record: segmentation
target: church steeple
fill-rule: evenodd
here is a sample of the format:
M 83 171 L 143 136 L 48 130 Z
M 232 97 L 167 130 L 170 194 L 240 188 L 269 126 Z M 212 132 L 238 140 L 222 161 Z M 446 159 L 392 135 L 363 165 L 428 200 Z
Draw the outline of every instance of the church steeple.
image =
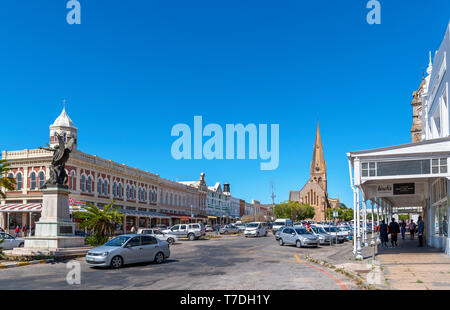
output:
M 313 158 L 312 158 L 310 174 L 310 182 L 319 183 L 326 193 L 327 190 L 326 173 L 326 163 L 324 158 L 323 149 L 320 132 L 319 121 L 317 124 L 316 137 L 314 147 Z

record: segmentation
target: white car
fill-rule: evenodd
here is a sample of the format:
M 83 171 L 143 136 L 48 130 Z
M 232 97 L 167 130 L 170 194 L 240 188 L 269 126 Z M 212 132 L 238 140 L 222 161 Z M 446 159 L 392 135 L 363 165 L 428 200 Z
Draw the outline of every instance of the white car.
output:
M 256 237 L 263 236 L 267 236 L 268 228 L 268 227 L 267 223 L 261 222 L 252 222 L 247 225 L 244 232 L 244 236 L 247 237 L 251 236 Z
M 166 233 L 161 232 L 159 229 L 151 228 L 146 228 L 142 229 L 142 228 L 138 230 L 138 234 L 141 234 L 150 235 L 160 240 L 165 241 L 172 245 L 173 244 L 178 240 L 176 236 L 172 234 Z
M 291 226 L 293 225 L 291 220 L 289 219 L 278 219 L 274 222 L 273 223 L 272 229 L 274 236 L 278 230 L 282 227 L 287 226 Z
M 5 250 L 10 250 L 14 248 L 21 247 L 25 246 L 24 245 L 25 240 L 21 238 L 16 238 L 6 233 L 2 232 L 0 234 L 0 240 L 4 240 L 3 243 L 0 244 L 0 247 L 4 249 Z

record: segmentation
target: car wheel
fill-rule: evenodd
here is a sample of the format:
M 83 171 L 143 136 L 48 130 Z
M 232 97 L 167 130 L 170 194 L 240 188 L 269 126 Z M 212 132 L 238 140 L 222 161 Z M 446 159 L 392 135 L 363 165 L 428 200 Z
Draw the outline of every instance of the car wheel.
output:
M 279 241 L 279 245 L 282 246 L 284 245 L 284 243 L 282 239 L 280 237 Z
M 164 262 L 164 254 L 162 252 L 158 252 L 155 256 L 155 263 L 160 264 Z
M 264 235 L 266 237 L 268 235 L 267 230 Z
M 167 241 L 170 245 L 173 245 L 175 242 L 176 241 L 172 238 L 168 238 Z
M 188 237 L 190 241 L 194 241 L 195 239 L 195 235 L 191 233 L 188 235 Z
M 19 248 L 24 247 L 24 243 L 20 243 L 19 246 Z
M 111 264 L 111 268 L 116 269 L 121 268 L 123 265 L 123 261 L 122 257 L 118 256 L 116 256 L 112 258 L 111 261 L 110 266 Z
M 297 248 L 301 248 L 301 244 L 300 240 L 297 240 L 296 242 L 296 246 Z

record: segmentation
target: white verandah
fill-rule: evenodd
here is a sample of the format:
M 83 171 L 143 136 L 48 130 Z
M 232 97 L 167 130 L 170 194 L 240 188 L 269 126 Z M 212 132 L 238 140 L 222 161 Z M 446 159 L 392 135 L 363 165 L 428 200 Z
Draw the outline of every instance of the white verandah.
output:
M 448 236 L 448 215 L 450 211 L 450 175 L 448 167 L 450 160 L 450 137 L 416 143 L 348 153 L 349 168 L 351 183 L 354 195 L 354 254 L 357 259 L 362 259 L 361 247 L 370 244 L 375 244 L 374 221 L 378 226 L 382 218 L 389 221 L 395 213 L 421 213 L 425 224 L 424 241 L 426 245 L 442 249 L 450 256 L 450 240 Z M 366 223 L 368 201 L 373 206 L 372 236 L 370 242 L 368 238 L 368 230 Z

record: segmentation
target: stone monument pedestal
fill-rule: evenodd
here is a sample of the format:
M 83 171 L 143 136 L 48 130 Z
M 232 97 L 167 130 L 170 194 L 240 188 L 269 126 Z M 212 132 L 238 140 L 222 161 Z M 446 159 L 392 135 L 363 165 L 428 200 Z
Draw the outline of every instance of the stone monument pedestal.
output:
M 24 249 L 31 248 L 53 250 L 64 248 L 84 247 L 84 237 L 75 237 L 75 226 L 70 217 L 69 204 L 69 192 L 67 188 L 60 185 L 55 185 L 53 186 L 47 186 L 42 189 L 43 197 L 43 206 L 40 220 L 36 223 L 35 236 L 23 238 L 25 239 Z

